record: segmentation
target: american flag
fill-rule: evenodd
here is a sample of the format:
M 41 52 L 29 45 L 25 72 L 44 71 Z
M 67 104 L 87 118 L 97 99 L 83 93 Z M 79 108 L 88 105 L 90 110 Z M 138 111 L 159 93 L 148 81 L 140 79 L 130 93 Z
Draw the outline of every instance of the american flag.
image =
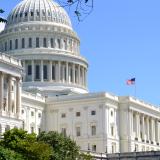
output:
M 128 79 L 126 82 L 127 85 L 134 85 L 135 83 L 135 78 L 130 78 L 132 79 Z

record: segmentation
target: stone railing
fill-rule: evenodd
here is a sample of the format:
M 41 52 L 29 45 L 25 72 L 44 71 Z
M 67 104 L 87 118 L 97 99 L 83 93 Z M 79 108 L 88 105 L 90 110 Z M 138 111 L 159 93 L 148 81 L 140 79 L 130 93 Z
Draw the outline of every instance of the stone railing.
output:
M 21 64 L 21 60 L 16 59 L 11 56 L 5 54 L 1 52 L 0 53 L 0 61 L 2 61 L 10 63 L 14 65 L 16 65 L 20 67 L 22 67 Z
M 43 102 L 45 102 L 45 97 L 41 96 L 43 95 L 30 93 L 29 92 L 23 91 L 22 93 L 22 97 L 25 97 L 36 100 Z
M 80 151 L 83 153 L 90 154 L 94 159 L 109 160 L 139 160 L 137 159 L 142 160 L 158 160 L 160 157 L 160 151 L 154 151 L 138 152 L 133 152 L 119 153 L 115 153 L 111 154 L 101 153 L 86 151 Z

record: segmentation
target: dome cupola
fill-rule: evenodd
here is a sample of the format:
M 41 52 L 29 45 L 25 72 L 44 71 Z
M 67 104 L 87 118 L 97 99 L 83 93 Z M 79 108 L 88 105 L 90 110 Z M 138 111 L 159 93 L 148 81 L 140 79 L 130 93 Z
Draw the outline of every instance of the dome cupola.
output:
M 62 7 L 52 0 L 24 0 L 21 2 L 12 10 L 7 19 L 8 21 L 7 26 L 9 25 L 13 25 L 18 23 L 34 21 L 49 22 L 55 23 L 68 26 L 69 27 L 71 27 L 71 22 L 69 17 L 65 10 Z

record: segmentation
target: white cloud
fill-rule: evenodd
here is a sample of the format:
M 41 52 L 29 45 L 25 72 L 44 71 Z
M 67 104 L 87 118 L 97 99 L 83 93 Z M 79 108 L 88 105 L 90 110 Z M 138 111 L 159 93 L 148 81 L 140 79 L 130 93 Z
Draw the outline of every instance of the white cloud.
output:
M 5 23 L 0 23 L 0 32 L 4 29 L 5 25 Z

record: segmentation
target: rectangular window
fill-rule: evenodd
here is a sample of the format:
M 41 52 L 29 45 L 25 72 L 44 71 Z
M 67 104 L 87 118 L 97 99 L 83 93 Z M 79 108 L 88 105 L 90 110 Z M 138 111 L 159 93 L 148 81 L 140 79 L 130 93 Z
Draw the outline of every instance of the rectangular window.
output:
M 28 75 L 32 75 L 32 66 L 30 65 L 28 65 Z
M 94 125 L 92 126 L 91 127 L 91 135 L 94 136 L 96 135 L 96 126 Z
M 5 51 L 7 51 L 7 42 L 5 42 Z
M 76 135 L 77 137 L 81 136 L 81 131 L 80 127 L 76 127 Z
M 22 38 L 22 48 L 25 48 L 25 40 L 26 39 Z
M 36 65 L 36 80 L 39 80 L 40 78 L 40 66 L 38 65 Z
M 55 66 L 53 64 L 52 69 L 52 80 L 55 80 Z
M 114 136 L 114 128 L 115 127 L 111 126 L 111 135 Z
M 39 38 L 37 36 L 36 41 L 36 47 L 39 48 L 40 47 L 39 44 Z
M 41 116 L 41 113 L 38 113 L 38 118 L 41 118 L 42 114 Z
M 58 44 L 58 48 L 60 49 L 61 47 L 60 39 L 57 40 Z
M 43 68 L 43 79 L 46 80 L 47 80 L 48 76 L 46 75 L 48 75 L 47 70 L 47 65 L 44 65 Z
M 80 117 L 80 112 L 76 112 L 76 117 Z
M 66 116 L 65 112 L 64 114 L 63 112 L 61 115 L 61 118 L 65 118 Z
M 91 113 L 91 115 L 96 115 L 96 111 L 94 110 L 92 110 Z
M 61 131 L 61 132 L 65 137 L 67 135 L 66 130 L 66 128 L 62 128 Z
M 12 40 L 10 40 L 10 50 L 12 50 Z
M 52 37 L 51 40 L 51 48 L 54 48 L 54 42 Z
M 32 48 L 32 38 L 29 38 L 29 48 Z
M 92 151 L 95 152 L 96 152 L 96 145 L 92 145 Z
M 34 112 L 32 110 L 31 112 L 31 116 L 34 116 Z
M 18 49 L 18 39 L 16 39 L 15 42 L 15 49 Z
M 34 127 L 31 127 L 31 133 L 34 133 Z
M 47 41 L 45 37 L 43 40 L 43 47 L 45 47 L 46 49 L 47 45 Z

